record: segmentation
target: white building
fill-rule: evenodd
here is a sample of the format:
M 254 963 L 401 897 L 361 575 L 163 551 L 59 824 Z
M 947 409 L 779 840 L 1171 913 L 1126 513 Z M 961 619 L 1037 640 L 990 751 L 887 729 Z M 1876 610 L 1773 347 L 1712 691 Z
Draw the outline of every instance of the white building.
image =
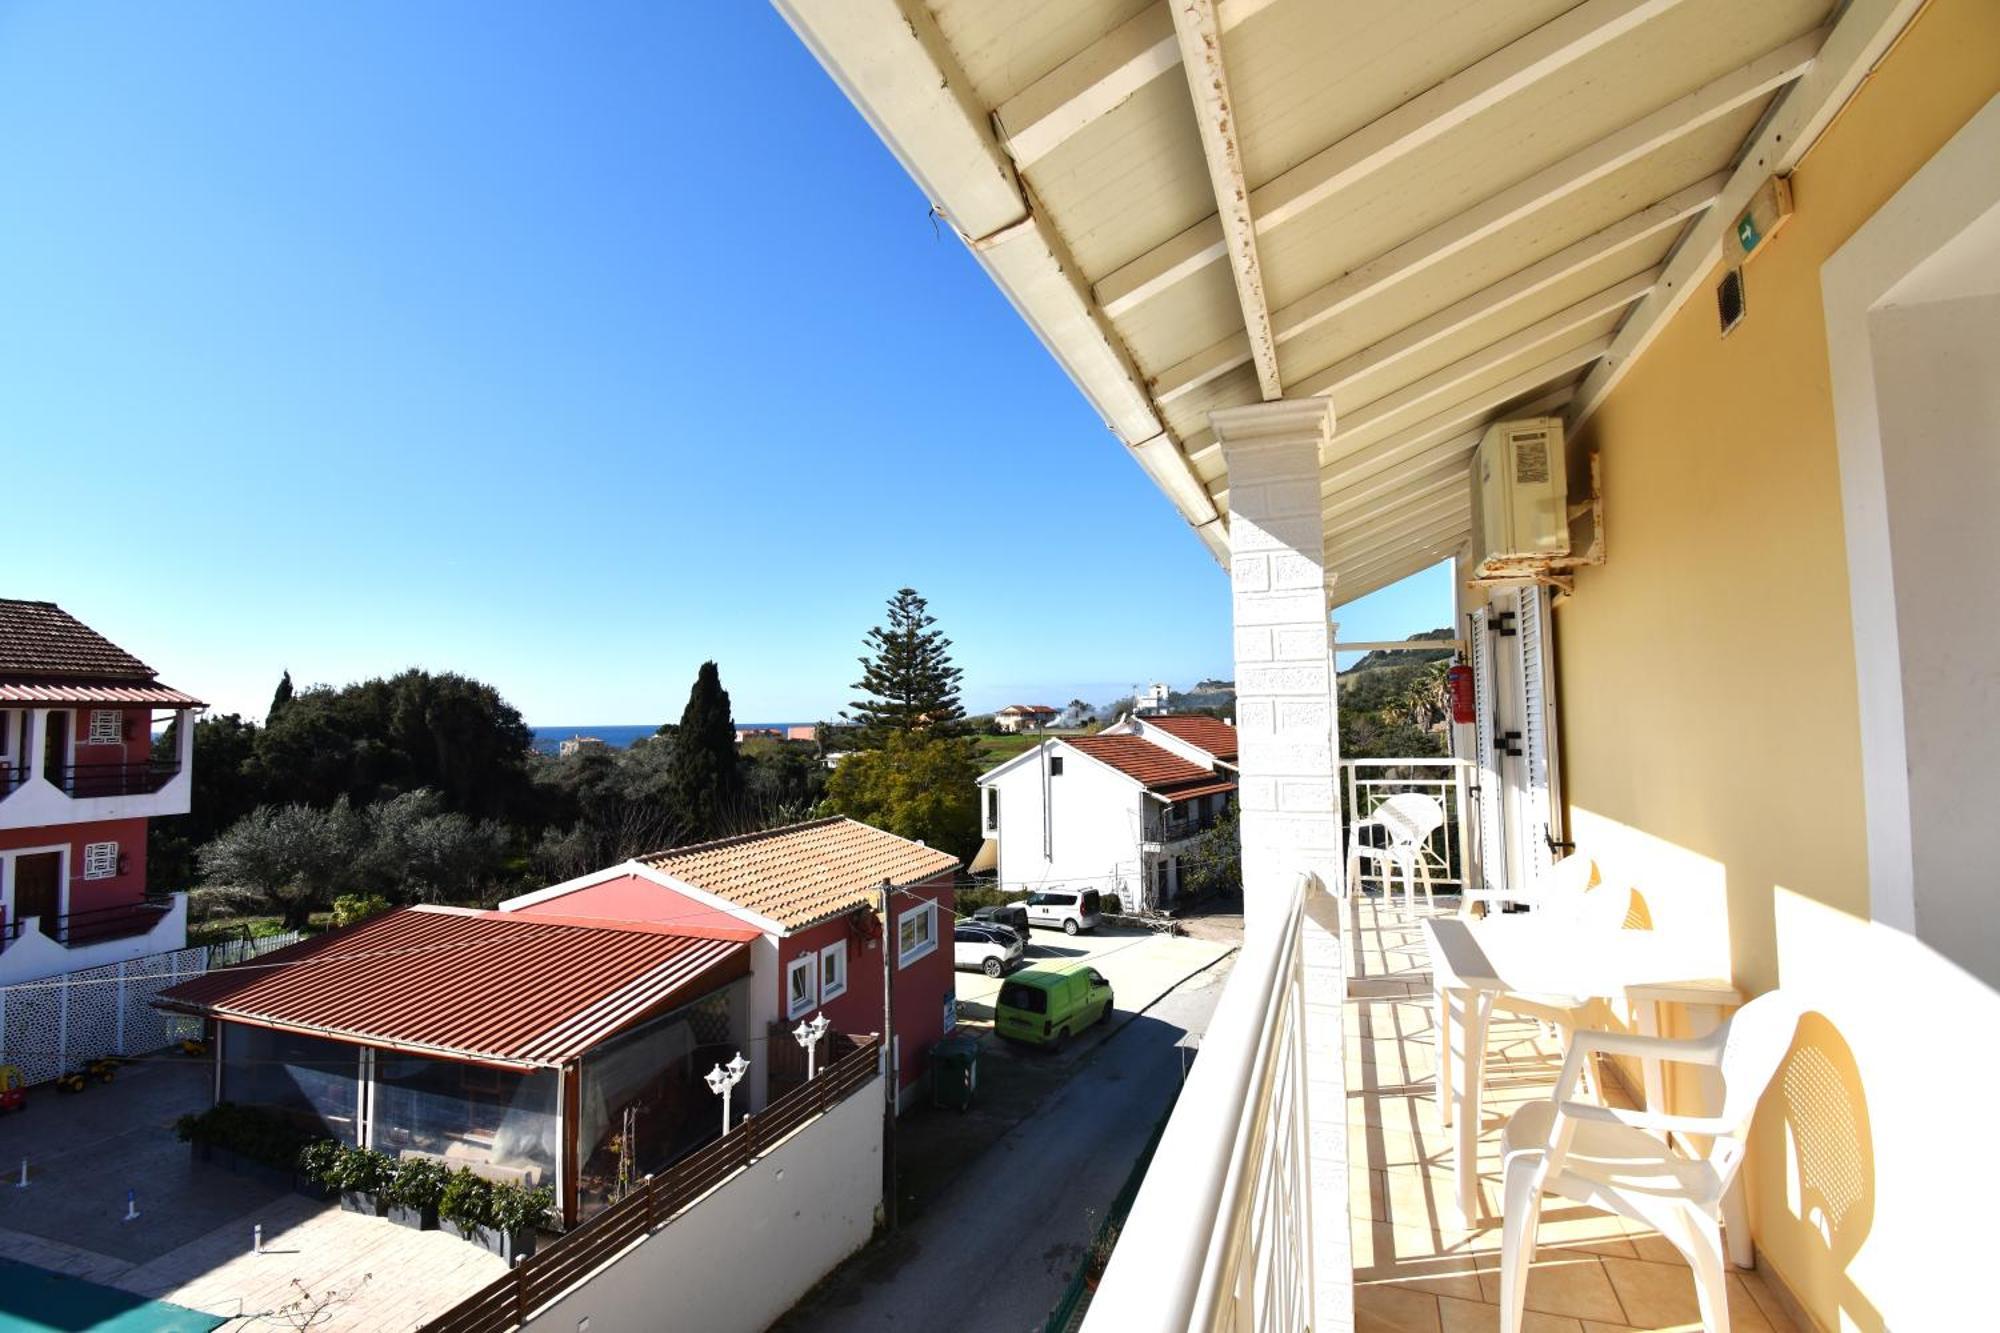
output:
M 1127 721 L 1123 733 L 1050 739 L 987 772 L 980 779 L 983 830 L 989 842 L 979 861 L 997 860 L 998 880 L 1011 891 L 1094 888 L 1119 898 L 1124 908 L 1162 909 L 1182 893 L 1181 855 L 1223 812 L 1236 793 L 1234 768 L 1213 753 L 1152 724 L 1159 719 L 1147 719 L 1145 735 L 1135 734 Z M 1233 728 L 1204 717 L 1203 739 L 1234 760 Z
M 1057 722 L 1059 710 L 1046 705 L 1033 705 L 1013 704 L 999 710 L 994 714 L 994 724 L 1000 732 L 1010 734 L 1047 728 Z

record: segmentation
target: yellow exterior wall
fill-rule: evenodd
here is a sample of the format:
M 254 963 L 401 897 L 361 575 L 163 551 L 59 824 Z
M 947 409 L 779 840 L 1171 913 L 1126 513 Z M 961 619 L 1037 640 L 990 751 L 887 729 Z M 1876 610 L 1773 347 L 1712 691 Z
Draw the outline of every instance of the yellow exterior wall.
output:
M 1608 563 L 1579 575 L 1575 595 L 1555 615 L 1564 786 L 1572 836 L 1617 879 L 1640 888 L 1656 927 L 1703 935 L 1752 994 L 1784 981 L 1818 1009 L 1760 1114 L 1749 1172 L 1757 1240 L 1771 1267 L 1823 1328 L 1980 1327 L 1993 1310 L 1959 1301 L 1990 1288 L 1986 1209 L 2000 1173 L 1969 1150 L 1995 1102 L 1962 1102 L 2000 1045 L 2000 997 L 1913 940 L 1870 923 L 1856 694 L 1840 486 L 1819 280 L 1821 264 L 2000 88 L 2000 1 L 1934 0 L 1792 176 L 1796 215 L 1746 269 L 1749 317 L 1726 341 L 1717 334 L 1712 275 L 1598 411 L 1577 443 L 1602 449 Z M 1969 1111 L 1981 1123 L 1954 1133 L 1954 1118 Z

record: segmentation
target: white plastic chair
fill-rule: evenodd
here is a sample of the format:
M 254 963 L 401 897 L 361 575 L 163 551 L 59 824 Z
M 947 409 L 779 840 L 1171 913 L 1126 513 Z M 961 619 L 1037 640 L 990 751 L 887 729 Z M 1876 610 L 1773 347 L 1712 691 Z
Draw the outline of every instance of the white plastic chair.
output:
M 1742 1164 L 1749 1127 L 1760 1098 L 1788 1052 L 1800 1017 L 1798 1006 L 1778 990 L 1752 1000 L 1710 1035 L 1689 1041 L 1594 1031 L 1576 1033 L 1552 1099 L 1523 1106 L 1509 1119 L 1502 1136 L 1504 1199 L 1500 1317 L 1502 1333 L 1519 1333 L 1544 1193 L 1556 1195 L 1651 1226 L 1683 1253 L 1694 1276 L 1704 1326 L 1708 1333 L 1730 1333 L 1722 1228 L 1724 1201 Z M 1574 1101 L 1570 1094 L 1589 1055 L 1600 1052 L 1719 1067 L 1724 1097 L 1719 1113 L 1703 1117 L 1618 1109 Z M 1664 1141 L 1668 1132 L 1714 1137 L 1704 1156 L 1685 1156 Z
M 1393 795 L 1350 829 L 1346 876 L 1349 894 L 1358 886 L 1361 860 L 1369 859 L 1383 880 L 1385 906 L 1393 901 L 1394 875 L 1400 871 L 1404 882 L 1406 907 L 1414 908 L 1417 885 L 1421 883 L 1426 908 L 1433 907 L 1431 877 L 1425 849 L 1432 834 L 1446 823 L 1442 805 L 1430 796 L 1409 792 Z M 1379 847 L 1362 842 L 1362 831 L 1373 828 L 1386 831 L 1387 844 Z
M 1585 894 L 1602 880 L 1595 860 L 1581 852 L 1574 852 L 1554 862 L 1540 887 L 1518 891 L 1467 887 L 1461 895 L 1459 910 L 1460 916 L 1470 916 L 1472 906 L 1477 903 L 1486 905 L 1489 914 L 1502 904 L 1512 903 L 1555 914 L 1569 914 L 1579 906 Z

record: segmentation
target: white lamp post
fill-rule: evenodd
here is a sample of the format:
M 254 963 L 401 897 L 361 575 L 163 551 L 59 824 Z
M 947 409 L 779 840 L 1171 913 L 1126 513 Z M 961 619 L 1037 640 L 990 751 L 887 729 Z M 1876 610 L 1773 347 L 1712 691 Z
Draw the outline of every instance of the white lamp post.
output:
M 747 1071 L 749 1064 L 739 1052 L 727 1066 L 717 1065 L 705 1079 L 709 1087 L 722 1098 L 723 1132 L 725 1136 L 731 1127 L 730 1111 L 731 1091 Z
M 820 1013 L 811 1023 L 803 1021 L 793 1030 L 792 1034 L 801 1047 L 806 1051 L 808 1063 L 808 1083 L 815 1077 L 815 1067 L 816 1045 L 824 1036 L 830 1024 L 824 1013 Z

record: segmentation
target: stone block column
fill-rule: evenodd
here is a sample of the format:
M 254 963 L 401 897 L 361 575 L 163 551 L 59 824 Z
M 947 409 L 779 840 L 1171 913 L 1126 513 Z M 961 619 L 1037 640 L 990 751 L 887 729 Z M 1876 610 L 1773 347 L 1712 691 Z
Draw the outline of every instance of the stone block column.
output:
M 1237 723 L 1240 752 L 1240 817 L 1246 936 L 1276 924 L 1298 873 L 1315 872 L 1330 893 L 1339 889 L 1342 855 L 1337 789 L 1338 752 L 1333 647 L 1324 569 L 1319 454 L 1333 427 L 1333 405 L 1325 398 L 1306 398 L 1216 410 L 1210 419 L 1228 467 Z

